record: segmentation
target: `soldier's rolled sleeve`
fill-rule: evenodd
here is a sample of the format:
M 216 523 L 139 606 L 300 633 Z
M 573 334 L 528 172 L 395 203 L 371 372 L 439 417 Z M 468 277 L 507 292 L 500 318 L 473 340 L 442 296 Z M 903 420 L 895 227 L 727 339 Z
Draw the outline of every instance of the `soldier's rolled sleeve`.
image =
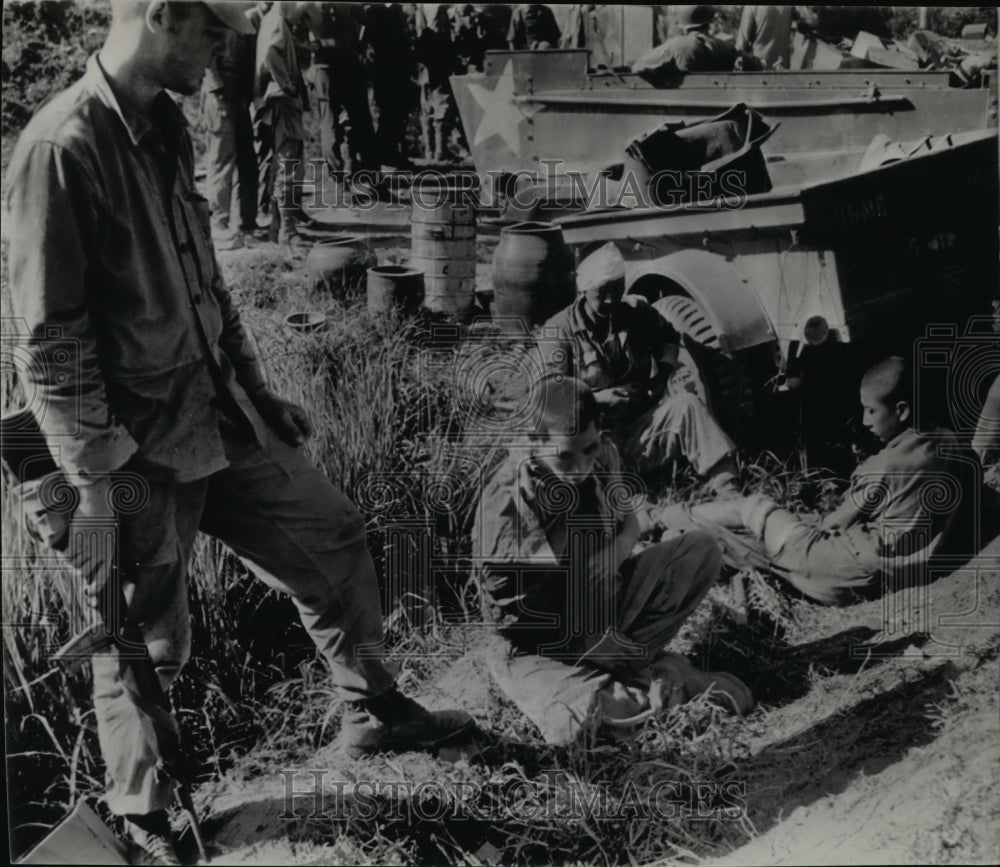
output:
M 84 291 L 90 264 L 87 251 L 94 248 L 92 237 L 100 224 L 94 202 L 99 186 L 84 167 L 60 146 L 47 141 L 37 141 L 15 160 L 9 173 L 6 206 L 10 239 L 10 278 L 14 315 L 23 320 L 27 328 L 25 352 L 15 354 L 15 365 L 30 400 L 30 406 L 62 471 L 80 478 L 119 469 L 137 449 L 138 445 L 110 412 L 99 354 L 99 340 L 89 312 L 94 300 Z

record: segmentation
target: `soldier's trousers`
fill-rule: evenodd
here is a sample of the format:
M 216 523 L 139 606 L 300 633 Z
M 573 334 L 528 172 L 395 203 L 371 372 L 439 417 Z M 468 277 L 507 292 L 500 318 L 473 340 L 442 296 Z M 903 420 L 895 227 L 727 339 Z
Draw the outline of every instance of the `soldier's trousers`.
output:
M 229 102 L 218 91 L 206 91 L 203 96 L 203 116 L 206 128 L 206 180 L 207 196 L 213 220 L 227 225 L 230 218 L 234 185 L 238 196 L 241 228 L 251 230 L 256 227 L 258 182 L 257 159 L 254 150 L 253 133 L 248 106 Z
M 562 744 L 576 740 L 589 725 L 600 722 L 600 712 L 611 710 L 615 716 L 627 716 L 639 709 L 634 692 L 649 687 L 661 652 L 718 578 L 721 561 L 720 547 L 710 535 L 697 530 L 653 546 L 625 561 L 620 572 L 613 632 L 591 633 L 573 622 L 572 612 L 565 615 L 566 632 L 577 652 L 555 656 L 517 651 L 497 636 L 489 654 L 488 665 L 497 684 L 538 728 L 547 743 Z
M 310 72 L 315 89 L 314 95 L 319 114 L 321 149 L 329 167 L 335 171 L 339 163 L 336 152 L 338 146 L 337 121 L 342 107 L 348 117 L 347 148 L 348 154 L 342 165 L 348 174 L 358 169 L 378 169 L 374 128 L 369 108 L 364 72 L 359 62 L 334 57 L 327 63 L 317 62 Z
M 301 120 L 289 115 L 300 110 L 280 100 L 275 100 L 269 104 L 267 112 L 258 124 L 257 133 L 262 153 L 268 155 L 265 172 L 264 189 L 272 217 L 271 231 L 272 239 L 276 239 L 278 226 L 293 232 L 304 214 L 302 210 L 302 184 L 305 172 L 304 163 L 304 144 L 301 134 Z
M 409 77 L 405 70 L 398 70 L 390 67 L 373 73 L 372 86 L 372 97 L 378 112 L 378 123 L 375 137 L 378 156 L 382 163 L 398 167 L 405 160 L 404 145 L 407 124 L 413 101 L 413 87 Z
M 191 637 L 187 589 L 187 565 L 198 530 L 225 542 L 261 581 L 292 596 L 305 628 L 330 667 L 336 690 L 345 701 L 379 694 L 391 687 L 394 679 L 381 663 L 382 619 L 375 568 L 366 545 L 364 521 L 350 500 L 298 451 L 272 436 L 265 449 L 255 443 L 226 447 L 231 465 L 205 479 L 181 484 L 149 479 L 150 498 L 142 509 L 119 516 L 118 543 L 131 619 L 138 621 L 163 688 L 168 688 L 189 658 Z M 109 807 L 116 814 L 143 814 L 169 806 L 174 784 L 158 772 L 159 749 L 152 721 L 128 695 L 132 669 L 117 650 L 93 658 L 94 697 L 99 739 L 107 770 Z
M 682 393 L 674 396 L 667 396 L 654 408 L 629 425 L 627 434 L 619 437 L 624 461 L 642 473 L 657 473 L 668 463 L 680 457 L 686 458 L 699 475 L 704 475 L 721 461 L 735 452 L 735 446 L 704 405 L 694 394 Z

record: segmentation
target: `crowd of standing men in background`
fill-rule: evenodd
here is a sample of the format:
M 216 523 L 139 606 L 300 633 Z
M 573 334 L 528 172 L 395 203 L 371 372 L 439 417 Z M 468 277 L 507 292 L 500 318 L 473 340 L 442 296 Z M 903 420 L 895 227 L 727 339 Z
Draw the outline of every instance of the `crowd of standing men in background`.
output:
M 433 4 L 305 2 L 258 2 L 246 13 L 257 35 L 229 34 L 225 51 L 216 57 L 203 82 L 202 109 L 207 141 L 206 172 L 214 239 L 220 250 L 241 246 L 258 232 L 258 215 L 270 215 L 269 240 L 296 244 L 300 227 L 308 222 L 299 202 L 304 166 L 304 112 L 316 112 L 321 152 L 328 170 L 349 187 L 357 171 L 413 170 L 413 156 L 441 166 L 468 151 L 449 80 L 451 76 L 483 71 L 486 52 L 493 49 L 533 50 L 586 47 L 586 17 L 596 8 L 590 4 L 574 4 L 560 26 L 552 10 L 544 4 Z M 639 59 L 633 71 L 732 69 L 735 53 L 764 67 L 787 65 L 791 7 L 746 6 L 737 46 L 707 34 L 716 11 L 710 6 L 680 6 L 679 33 Z M 421 154 L 411 153 L 406 140 L 413 111 L 419 111 Z M 235 188 L 238 192 L 239 226 L 230 226 Z
M 465 145 L 448 77 L 482 70 L 486 50 L 508 47 L 536 47 L 534 13 L 525 7 L 430 4 L 368 4 L 317 2 L 277 3 L 259 2 L 248 13 L 257 35 L 229 34 L 226 50 L 215 58 L 202 87 L 202 113 L 207 139 L 206 164 L 207 186 L 216 243 L 222 249 L 240 246 L 258 231 L 258 215 L 270 215 L 269 239 L 295 244 L 300 226 L 307 220 L 295 198 L 303 170 L 304 112 L 313 109 L 317 115 L 321 151 L 328 169 L 347 184 L 358 170 L 413 169 L 406 141 L 410 116 L 419 105 L 423 158 L 434 163 L 449 162 Z M 240 225 L 231 226 L 235 189 Z

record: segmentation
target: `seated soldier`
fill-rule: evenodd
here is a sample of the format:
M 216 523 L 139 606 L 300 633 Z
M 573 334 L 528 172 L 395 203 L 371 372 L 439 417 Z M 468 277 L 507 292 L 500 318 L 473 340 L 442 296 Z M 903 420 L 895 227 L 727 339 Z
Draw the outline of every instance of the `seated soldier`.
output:
M 937 557 L 965 557 L 976 553 L 982 471 L 974 453 L 951 432 L 937 427 L 923 433 L 914 427 L 912 375 L 906 360 L 895 355 L 871 367 L 863 377 L 860 392 L 864 423 L 886 446 L 855 469 L 842 505 L 818 522 L 796 516 L 765 495 L 695 507 L 692 514 L 731 527 L 746 527 L 762 541 L 778 574 L 811 599 L 830 604 L 850 602 L 855 593 L 869 594 L 881 574 L 897 587 L 918 582 Z
M 696 531 L 632 554 L 646 515 L 621 508 L 623 483 L 616 447 L 597 429 L 598 410 L 592 393 L 581 380 L 546 375 L 532 396 L 538 407 L 534 437 L 519 450 L 511 446 L 507 460 L 485 486 L 473 530 L 473 554 L 478 567 L 484 617 L 497 628 L 488 661 L 491 674 L 508 697 L 537 725 L 547 743 L 569 743 L 594 726 L 614 734 L 651 709 L 675 705 L 710 689 L 725 704 L 742 714 L 753 705 L 749 690 L 732 675 L 699 672 L 679 656 L 663 649 L 719 577 L 720 549 L 708 534 Z
M 676 85 L 686 72 L 721 72 L 733 70 L 738 54 L 734 42 L 724 40 L 709 34 L 709 27 L 715 16 L 715 8 L 709 5 L 681 6 L 677 23 L 684 33 L 672 37 L 646 52 L 634 62 L 631 70 L 658 85 L 667 86 Z
M 547 321 L 541 345 L 543 364 L 548 370 L 579 378 L 595 392 L 602 426 L 611 431 L 627 465 L 649 479 L 661 473 L 672 461 L 683 456 L 720 496 L 738 493 L 734 445 L 697 396 L 687 389 L 692 382 L 678 360 L 680 335 L 642 296 L 625 295 L 625 263 L 615 244 L 609 242 L 582 261 L 577 274 L 578 300 Z

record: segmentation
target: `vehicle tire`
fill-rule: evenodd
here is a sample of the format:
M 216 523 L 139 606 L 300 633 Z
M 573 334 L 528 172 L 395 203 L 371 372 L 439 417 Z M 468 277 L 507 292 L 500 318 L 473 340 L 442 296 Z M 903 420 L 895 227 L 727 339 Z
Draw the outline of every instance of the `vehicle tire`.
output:
M 699 303 L 685 295 L 666 295 L 652 305 L 682 336 L 680 361 L 697 373 L 696 384 L 699 396 L 725 431 L 739 444 L 745 447 L 755 446 L 757 426 L 755 415 L 755 368 L 762 353 L 756 352 L 760 347 L 739 354 L 734 358 L 729 358 L 721 351 L 717 332 Z M 767 355 L 772 353 L 766 347 Z

